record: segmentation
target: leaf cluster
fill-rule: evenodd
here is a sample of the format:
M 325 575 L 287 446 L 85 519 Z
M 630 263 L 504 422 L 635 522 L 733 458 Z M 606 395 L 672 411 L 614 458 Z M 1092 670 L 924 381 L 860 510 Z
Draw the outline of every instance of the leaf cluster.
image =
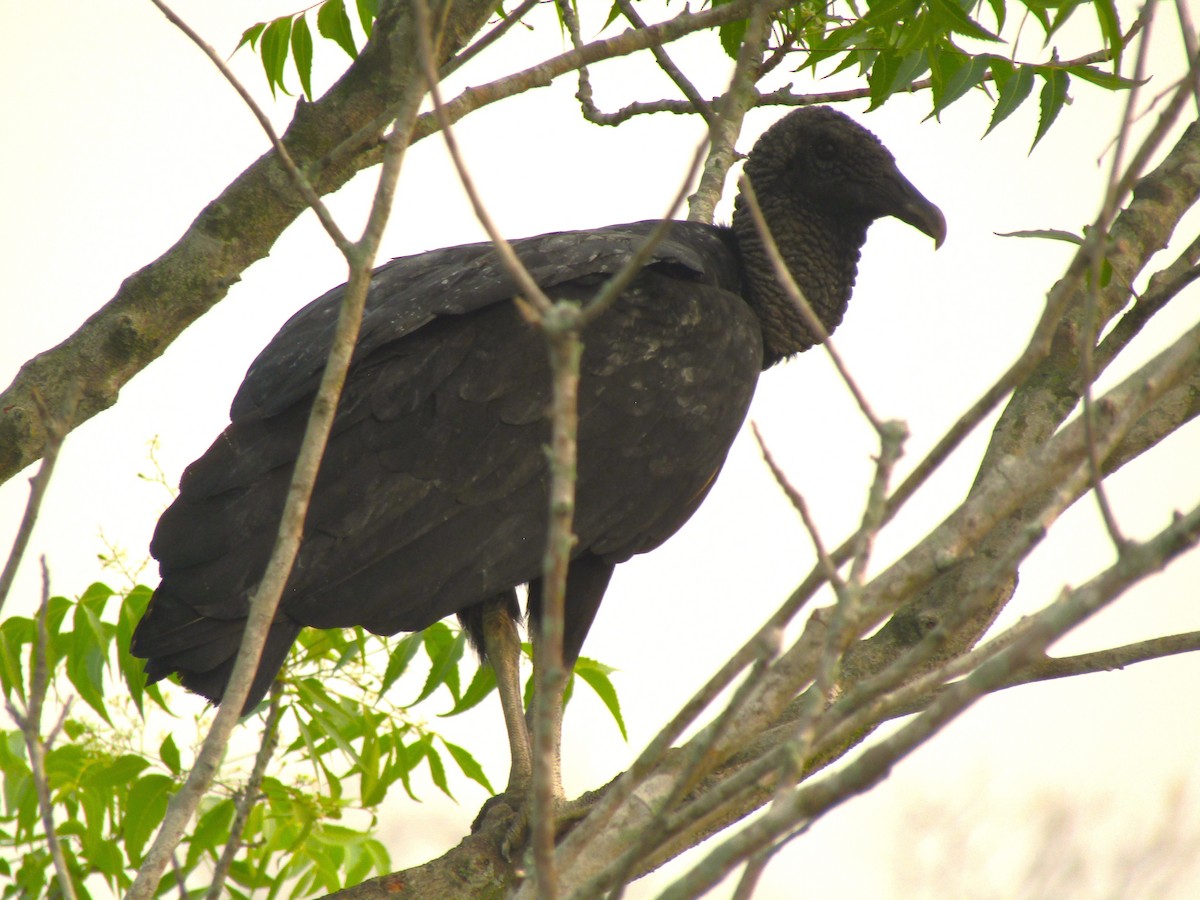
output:
M 244 32 L 235 50 L 247 45 L 259 52 L 269 86 L 274 94 L 277 89 L 289 95 L 283 82 L 287 58 L 292 57 L 304 96 L 313 100 L 311 80 L 314 44 L 308 17 L 315 9 L 315 21 L 319 36 L 339 46 L 353 59 L 357 57 L 358 49 L 348 8 L 348 0 L 325 0 L 315 6 L 297 13 L 285 15 L 269 21 L 256 23 Z M 355 12 L 364 36 L 369 39 L 378 12 L 379 0 L 355 0 Z
M 1134 83 L 1120 75 L 1120 62 L 1125 42 L 1115 0 L 986 0 L 993 28 L 978 21 L 984 5 L 976 0 L 832 0 L 805 0 L 772 14 L 772 39 L 766 67 L 798 54 L 802 58 L 795 71 L 816 74 L 819 64 L 834 62 L 830 75 L 853 68 L 868 83 L 870 110 L 881 106 L 895 93 L 929 89 L 932 100 L 931 116 L 936 116 L 974 89 L 986 93 L 994 107 L 987 134 L 1027 101 L 1038 83 L 1039 120 L 1033 147 L 1043 138 L 1068 102 L 1072 77 L 1111 90 L 1126 89 Z M 237 47 L 248 45 L 259 52 L 269 86 L 284 91 L 285 64 L 291 58 L 305 96 L 312 98 L 313 37 L 307 18 L 314 11 L 318 34 L 355 58 L 357 51 L 347 0 L 327 0 L 313 8 L 256 24 L 245 31 Z M 1111 61 L 1111 72 L 1090 62 L 1062 62 L 1049 42 L 1082 6 L 1092 8 L 1104 48 L 1096 54 Z M 1050 58 L 1029 62 L 1017 61 L 1014 52 L 1006 56 L 990 49 L 1009 43 L 1003 36 L 1012 5 L 1041 27 Z M 736 60 L 749 21 L 742 18 L 714 29 L 725 53 Z M 369 38 L 378 9 L 378 0 L 356 0 L 355 11 L 363 33 Z M 603 27 L 608 28 L 624 15 L 619 4 L 613 3 Z M 733 0 L 712 0 L 713 8 L 729 4 Z
M 1010 5 L 1003 0 L 988 0 L 994 31 L 978 21 L 979 4 L 972 0 L 873 0 L 860 9 L 856 0 L 847 0 L 850 15 L 835 14 L 835 3 L 820 9 L 807 4 L 785 12 L 782 22 L 794 22 L 799 11 L 805 13 L 795 48 L 806 53 L 800 69 L 810 69 L 815 74 L 820 63 L 837 61 L 830 74 L 853 68 L 867 81 L 871 110 L 880 107 L 894 94 L 929 88 L 932 104 L 930 115 L 934 117 L 975 88 L 992 96 L 993 112 L 987 134 L 1028 100 L 1035 85 L 1041 81 L 1039 122 L 1033 145 L 1041 140 L 1069 100 L 1069 86 L 1073 76 L 1109 90 L 1126 89 L 1134 83 L 1118 74 L 1124 41 L 1114 0 L 1021 0 L 1020 6 L 1043 28 L 1045 46 L 1080 6 L 1090 6 L 1096 14 L 1105 56 L 1112 60 L 1112 72 L 1086 62 L 1062 63 L 1052 48 L 1048 60 L 1026 63 L 1015 60 L 1015 45 L 1010 56 L 983 49 L 1009 43 L 1002 37 Z M 988 82 L 995 82 L 995 95 L 988 88 Z
M 251 785 L 244 762 L 226 763 L 177 854 L 176 877 L 183 883 L 205 884 L 231 841 L 236 851 L 228 871 L 227 890 L 237 898 L 259 893 L 300 897 L 337 890 L 391 869 L 388 852 L 371 834 L 378 808 L 397 785 L 414 801 L 428 781 L 452 798 L 455 780 L 463 777 L 491 792 L 494 788 L 471 750 L 447 739 L 417 716 L 431 702 L 451 705 L 437 717 L 457 716 L 477 705 L 496 688 L 491 667 L 475 667 L 463 633 L 439 622 L 424 631 L 393 640 L 362 631 L 303 631 L 278 687 L 280 710 L 272 717 L 267 700 L 245 720 L 265 743 L 272 736 L 280 743 L 263 777 Z M 141 661 L 128 655 L 129 638 L 152 596 L 149 588 L 137 585 L 123 594 L 97 582 L 77 598 L 53 597 L 45 607 L 48 720 L 61 718 L 61 727 L 46 744 L 46 772 L 57 836 L 80 898 L 101 882 L 114 893 L 128 888 L 172 795 L 180 788 L 193 761 L 198 722 L 181 719 L 169 705 L 171 688 L 146 684 Z M 0 881 L 4 897 L 44 896 L 53 890 L 50 856 L 23 733 L 0 731 Z M 28 705 L 34 685 L 38 621 L 14 615 L 0 625 L 0 686 L 7 701 Z M 624 726 L 608 666 L 584 659 L 576 673 L 600 696 L 624 735 Z M 400 705 L 388 699 L 419 683 L 414 696 Z M 234 834 L 240 806 L 245 822 Z

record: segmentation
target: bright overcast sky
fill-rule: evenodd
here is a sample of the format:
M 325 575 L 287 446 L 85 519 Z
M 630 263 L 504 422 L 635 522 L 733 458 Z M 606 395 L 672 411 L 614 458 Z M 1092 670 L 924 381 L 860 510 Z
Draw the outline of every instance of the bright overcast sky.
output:
M 5 4 L 0 12 L 0 116 L 5 124 L 5 165 L 0 173 L 4 286 L 0 376 L 6 385 L 25 358 L 62 340 L 114 293 L 123 278 L 167 250 L 205 204 L 267 147 L 259 127 L 206 60 L 145 1 L 113 0 L 103 4 Z M 839 347 L 878 412 L 908 421 L 910 466 L 1017 355 L 1069 253 L 1065 244 L 997 237 L 996 232 L 1052 227 L 1077 231 L 1095 215 L 1105 171 L 1097 162 L 1115 131 L 1120 107 L 1114 97 L 1077 81 L 1059 122 L 1038 148 L 1027 156 L 1036 121 L 1035 98 L 983 142 L 991 105 L 970 97 L 927 124 L 928 96 L 899 97 L 869 116 L 862 101 L 845 107 L 883 139 L 908 177 L 946 213 L 950 238 L 937 254 L 927 237 L 893 220 L 873 227 Z M 764 897 L 793 897 L 799 879 L 821 897 L 892 896 L 891 862 L 913 852 L 907 839 L 921 819 L 981 803 L 995 824 L 1016 827 L 1041 796 L 1066 796 L 1112 832 L 1096 851 L 1107 854 L 1130 822 L 1153 822 L 1169 786 L 1186 777 L 1200 750 L 1200 725 L 1179 685 L 1200 683 L 1200 660 L 1181 659 L 1016 691 L 986 701 L 896 769 L 890 781 L 821 821 L 791 847 L 761 890 Z M 740 645 L 813 565 L 808 540 L 743 433 L 710 500 L 676 539 L 620 569 L 583 652 L 615 666 L 632 742 L 625 744 L 600 708 L 585 697 L 567 713 L 565 747 L 569 793 L 597 786 L 621 769 L 700 680 Z M 150 471 L 147 443 L 157 435 L 162 465 L 171 483 L 226 424 L 229 401 L 251 359 L 292 311 L 344 279 L 344 264 L 309 215 L 286 232 L 269 258 L 253 266 L 226 299 L 123 390 L 120 405 L 83 425 L 68 439 L 12 605 L 25 613 L 37 591 L 35 557 L 47 554 L 56 591 L 74 594 L 96 579 L 120 580 L 99 568 L 100 532 L 140 560 L 167 497 L 137 474 Z M 457 131 L 485 199 L 506 234 L 517 236 L 649 218 L 661 214 L 702 131 L 697 120 L 657 115 L 605 130 L 581 121 L 567 80 L 474 115 Z M 813 352 L 764 377 L 751 413 L 797 487 L 807 495 L 828 544 L 841 542 L 860 514 L 876 442 L 822 356 Z M 482 238 L 436 137 L 411 150 L 381 259 Z M 1200 498 L 1200 434 L 1195 423 L 1111 483 L 1117 514 L 1134 537 L 1148 536 Z M 1195 553 L 1064 642 L 1069 653 L 1198 628 Z M 1112 555 L 1089 499 L 1070 512 L 1023 569 L 1020 594 L 1003 621 L 1035 609 L 1108 564 Z M 380 833 L 398 866 L 421 861 L 457 841 L 484 797 L 463 785 L 460 806 L 436 801 L 419 806 L 397 798 Z M 881 541 L 876 572 L 944 516 L 970 484 L 985 433 L 967 445 Z M 296 9 L 290 4 L 190 2 L 176 8 L 224 54 L 253 19 Z M 597 102 L 609 109 L 672 90 L 653 68 L 625 63 L 596 67 Z M 482 753 L 492 782 L 502 783 L 508 765 L 497 704 L 445 729 Z M 552 16 L 543 13 L 520 58 L 486 55 L 448 93 L 552 55 L 562 47 Z M 720 92 L 729 67 L 710 37 L 700 35 L 673 51 L 704 94 Z M 1195 286 L 1137 342 L 1141 360 L 1197 316 Z M 32 470 L 0 487 L 0 546 L 9 546 Z M 291 116 L 292 98 L 272 103 L 256 59 L 242 50 L 232 61 L 280 125 Z M 376 173 L 370 170 L 330 201 L 345 222 L 361 222 Z M 317 91 L 323 90 L 347 60 L 334 48 L 318 48 Z M 752 112 L 740 148 L 782 113 L 769 109 Z M 1154 56 L 1154 71 L 1178 70 L 1176 47 L 1163 43 Z M 1090 49 L 1090 28 L 1062 56 Z

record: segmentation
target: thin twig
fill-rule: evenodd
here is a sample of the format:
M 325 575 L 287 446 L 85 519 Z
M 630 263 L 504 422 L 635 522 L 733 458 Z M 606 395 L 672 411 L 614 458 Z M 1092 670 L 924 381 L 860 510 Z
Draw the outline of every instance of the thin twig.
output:
M 1185 288 L 1200 278 L 1200 236 L 1197 236 L 1172 263 L 1152 276 L 1147 287 L 1138 297 L 1136 303 L 1114 325 L 1096 349 L 1094 357 L 1098 369 L 1105 369 L 1139 332 L 1149 320 L 1169 303 Z
M 765 672 L 770 661 L 778 654 L 779 646 L 778 641 L 773 647 L 763 646 L 763 656 L 756 661 L 728 704 L 706 734 L 705 739 L 691 745 L 679 766 L 671 789 L 658 805 L 653 815 L 642 824 L 637 833 L 626 840 L 627 851 L 596 877 L 573 893 L 568 900 L 585 900 L 609 889 L 608 900 L 621 900 L 626 885 L 636 874 L 639 863 L 652 852 L 662 838 L 671 813 L 687 793 L 694 788 L 698 778 L 704 771 L 708 752 L 729 726 L 752 694 L 756 679 Z
M 256 673 L 263 646 L 299 546 L 308 505 L 356 341 L 372 267 L 420 100 L 419 92 L 411 89 L 386 146 L 384 163 L 363 238 L 353 244 L 346 240 L 331 219 L 322 223 L 349 263 L 350 273 L 329 355 L 301 443 L 273 551 L 251 602 L 241 645 L 219 709 L 186 782 L 170 801 L 165 817 L 126 896 L 130 900 L 149 900 L 221 762 Z M 295 165 L 287 167 L 296 186 L 320 217 L 322 205 Z M 153 1 L 213 59 L 212 51 L 158 0 Z M 254 104 L 220 60 L 213 61 L 253 109 Z M 264 118 L 259 118 L 283 159 L 287 155 Z
M 814 546 L 814 551 L 827 579 L 836 593 L 841 593 L 845 588 L 845 583 L 842 579 L 834 562 L 828 553 L 820 536 L 815 522 L 810 515 L 806 501 L 796 488 L 791 484 L 786 475 L 780 468 L 768 448 L 756 422 L 752 421 L 751 428 L 764 460 L 776 481 L 800 516 Z
M 21 562 L 28 545 L 63 442 L 72 428 L 75 411 L 81 392 L 81 383 L 76 378 L 65 395 L 62 409 L 54 412 L 47 409 L 39 393 L 34 392 L 33 397 L 38 409 L 45 437 L 42 461 L 35 476 L 30 480 L 30 494 L 11 549 L 0 577 L 0 611 L 2 609 L 14 582 Z
M 167 19 L 187 36 L 209 59 L 240 97 L 255 117 L 270 140 L 280 161 L 307 205 L 313 210 L 322 226 L 343 255 L 349 256 L 352 251 L 352 244 L 345 236 L 307 177 L 302 173 L 273 127 L 268 117 L 217 52 L 193 29 L 161 0 L 150 0 Z
M 862 413 L 876 432 L 882 437 L 885 425 L 876 415 L 833 344 L 831 337 L 824 324 L 816 314 L 788 268 L 766 221 L 753 186 L 744 173 L 739 180 L 739 185 L 766 253 L 772 265 L 776 280 L 805 320 L 805 324 L 823 347 Z
M 1200 57 L 1200 48 L 1197 44 L 1197 35 L 1194 27 L 1186 0 L 1176 0 L 1175 4 L 1180 26 L 1180 32 L 1189 64 L 1188 77 L 1190 78 L 1198 115 L 1200 115 L 1200 66 L 1196 65 Z
M 715 123 L 715 113 L 711 104 L 701 96 L 699 92 L 673 61 L 662 45 L 651 45 L 650 50 L 660 67 L 677 86 L 694 109 L 704 119 L 711 129 Z M 617 5 L 626 19 L 638 29 L 646 29 L 646 24 L 629 0 L 616 0 Z
M 1116 142 L 1102 212 L 1093 227 L 1099 230 L 1099 237 L 1092 245 L 1089 285 L 1084 297 L 1083 321 L 1079 336 L 1081 391 L 1085 432 L 1089 448 L 1089 465 L 1091 469 L 1094 495 L 1106 529 L 1118 553 L 1122 552 L 1126 543 L 1104 488 L 1101 472 L 1101 461 L 1095 448 L 1095 414 L 1092 387 L 1095 378 L 1093 354 L 1099 330 L 1096 320 L 1110 227 L 1116 215 L 1118 197 L 1115 189 L 1120 177 L 1125 149 L 1132 129 L 1140 88 L 1143 83 L 1156 3 L 1146 2 L 1138 20 L 1143 29 L 1135 66 L 1134 83 L 1127 96 L 1123 117 Z
M 757 95 L 753 104 L 755 108 L 772 106 L 793 107 L 847 103 L 871 98 L 871 88 L 861 88 L 821 92 L 796 93 L 793 85 L 789 84 L 775 90 Z M 692 100 L 663 99 L 651 101 L 635 101 L 618 110 L 604 114 L 604 120 L 601 124 L 616 126 L 638 116 L 665 113 L 684 115 L 696 113 Z M 1088 53 L 1068 60 L 1055 61 L 1052 65 L 1065 69 L 1076 66 L 1093 64 L 1110 61 L 1113 57 L 1112 50 L 1107 49 Z M 895 93 L 915 93 L 931 89 L 933 82 L 932 77 L 914 81 L 906 88 Z M 778 65 L 785 55 L 777 50 L 762 66 L 764 73 Z M 1138 33 L 1140 26 L 1135 24 L 1123 38 L 1122 46 Z M 986 83 L 995 79 L 989 71 L 979 80 Z M 716 96 L 708 101 L 711 106 L 721 102 Z M 1014 58 L 1013 65 L 1034 65 L 1018 63 Z M 727 7 L 716 7 L 721 11 Z M 739 18 L 745 18 L 744 12 Z
M 49 684 L 48 635 L 47 623 L 50 595 L 50 577 L 45 555 L 40 557 L 42 581 L 41 602 L 35 618 L 35 641 L 32 651 L 32 668 L 29 695 L 25 712 L 21 713 L 11 699 L 6 699 L 7 710 L 23 734 L 45 838 L 52 858 L 58 884 L 63 896 L 69 900 L 75 900 L 77 895 L 58 835 L 46 766 L 46 754 L 52 744 L 52 739 L 43 740 L 40 733 L 42 715 Z
M 494 43 L 522 19 L 528 13 L 540 4 L 542 0 L 525 0 L 509 14 L 503 14 L 502 9 L 498 10 L 502 20 L 483 35 L 443 64 L 438 71 L 439 78 L 444 79 Z
M 663 216 L 639 246 L 632 257 L 624 263 L 619 271 L 605 282 L 595 296 L 582 310 L 580 316 L 581 327 L 590 323 L 611 306 L 625 289 L 629 286 L 649 261 L 654 251 L 670 232 L 675 216 L 685 201 L 709 143 L 707 138 L 697 146 L 689 166 Z
M 278 726 L 283 714 L 281 685 L 278 681 L 272 684 L 270 706 L 263 725 L 262 736 L 253 767 L 244 784 L 235 795 L 235 814 L 225 846 L 212 874 L 205 900 L 219 900 L 226 878 L 238 852 L 242 846 L 242 835 L 250 814 L 260 797 L 260 789 L 268 765 L 278 745 L 279 737 Z

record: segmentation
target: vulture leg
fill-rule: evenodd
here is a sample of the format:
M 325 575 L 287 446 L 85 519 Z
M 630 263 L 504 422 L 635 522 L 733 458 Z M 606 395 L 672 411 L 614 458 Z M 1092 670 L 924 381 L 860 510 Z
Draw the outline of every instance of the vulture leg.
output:
M 614 570 L 614 565 L 596 556 L 586 553 L 571 562 L 568 572 L 564 606 L 563 660 L 564 669 L 568 674 L 572 671 Z M 561 743 L 563 704 L 561 694 L 552 698 L 549 726 L 552 734 L 552 747 L 553 787 L 557 806 L 562 807 L 565 801 L 561 780 Z M 541 631 L 542 603 L 542 580 L 537 579 L 529 585 L 529 629 L 533 646 L 535 665 L 543 658 Z M 528 711 L 529 733 L 533 734 L 533 709 Z
M 481 612 L 482 624 L 483 650 L 495 673 L 510 747 L 510 774 L 505 794 L 526 790 L 530 784 L 532 776 L 531 746 L 525 718 L 519 667 L 521 655 L 521 644 L 517 626 L 518 608 L 514 591 L 511 590 L 485 603 Z

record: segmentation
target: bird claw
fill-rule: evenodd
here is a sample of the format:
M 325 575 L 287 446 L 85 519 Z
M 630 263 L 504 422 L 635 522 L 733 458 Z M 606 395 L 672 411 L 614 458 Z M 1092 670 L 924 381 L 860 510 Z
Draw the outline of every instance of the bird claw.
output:
M 500 832 L 500 853 L 507 862 L 516 862 L 520 857 L 529 838 L 531 818 L 531 795 L 529 791 L 509 789 L 486 800 L 472 824 L 471 830 L 473 834 L 485 830 Z M 556 840 L 590 812 L 595 799 L 588 794 L 573 801 L 560 797 L 555 799 L 553 810 Z

